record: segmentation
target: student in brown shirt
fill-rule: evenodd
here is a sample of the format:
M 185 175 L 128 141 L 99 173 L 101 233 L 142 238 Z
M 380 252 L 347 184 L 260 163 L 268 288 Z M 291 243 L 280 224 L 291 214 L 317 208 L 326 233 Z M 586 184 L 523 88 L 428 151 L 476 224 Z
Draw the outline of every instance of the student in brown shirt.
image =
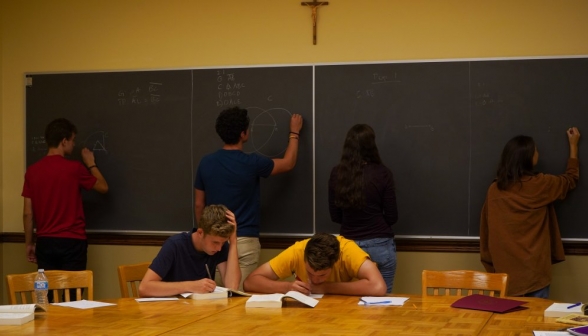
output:
M 565 257 L 558 224 L 553 204 L 555 200 L 564 199 L 569 191 L 575 188 L 579 177 L 578 146 L 580 134 L 576 127 L 567 130 L 570 151 L 566 172 L 560 176 L 532 172 L 539 155 L 532 138 L 527 136 L 517 136 L 509 141 L 503 151 L 495 182 L 490 185 L 482 211 L 480 226 L 480 244 L 481 260 L 487 272 L 508 273 L 508 296 L 531 296 L 547 298 L 549 294 L 549 287 L 551 280 L 551 264 L 563 261 Z

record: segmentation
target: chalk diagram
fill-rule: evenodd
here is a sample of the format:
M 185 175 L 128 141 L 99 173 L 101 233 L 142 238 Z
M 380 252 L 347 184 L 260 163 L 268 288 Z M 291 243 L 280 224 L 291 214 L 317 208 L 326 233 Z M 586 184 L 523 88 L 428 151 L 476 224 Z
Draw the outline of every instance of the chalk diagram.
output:
M 249 135 L 249 139 L 244 145 L 244 152 L 249 153 L 255 152 L 266 157 L 275 157 L 280 155 L 285 152 L 288 144 L 288 137 L 290 129 L 290 122 L 292 114 L 287 109 L 281 108 L 273 108 L 265 109 L 257 107 L 247 107 L 248 113 L 250 118 Z
M 91 134 L 84 140 L 83 147 L 87 148 L 94 152 L 95 156 L 98 153 L 102 155 L 107 155 L 108 153 L 106 146 L 106 138 L 108 137 L 108 133 L 104 131 L 98 131 Z
M 420 128 L 429 129 L 431 132 L 435 130 L 433 126 L 429 124 L 425 124 L 427 125 L 405 125 L 405 129 L 416 128 Z

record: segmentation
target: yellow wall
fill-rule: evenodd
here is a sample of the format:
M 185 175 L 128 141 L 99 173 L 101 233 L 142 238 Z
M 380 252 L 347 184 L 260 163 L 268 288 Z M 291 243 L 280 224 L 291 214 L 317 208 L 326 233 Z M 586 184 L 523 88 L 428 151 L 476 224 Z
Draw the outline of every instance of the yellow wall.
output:
M 211 1 L 177 0 L 114 0 L 92 1 L 66 0 L 0 0 L 0 184 L 2 192 L 0 206 L 0 230 L 4 232 L 21 232 L 22 187 L 24 170 L 24 72 L 41 72 L 184 68 L 207 66 L 401 60 L 455 58 L 513 57 L 588 54 L 588 0 L 495 0 L 490 2 L 478 0 L 332 0 L 330 5 L 319 10 L 318 45 L 312 46 L 310 9 L 300 6 L 300 0 L 233 0 Z M 155 247 L 91 246 L 89 265 L 97 274 L 97 299 L 118 295 L 115 268 L 120 263 L 149 260 L 157 251 Z M 395 291 L 418 292 L 419 276 L 421 268 L 480 268 L 477 254 L 441 253 L 400 253 L 399 275 Z M 579 300 L 566 289 L 580 289 L 578 272 L 588 264 L 588 257 L 575 257 L 554 268 L 553 298 Z M 25 264 L 23 244 L 5 244 L 1 246 L 0 275 L 33 270 L 33 265 Z M 586 288 L 580 294 L 587 300 Z M 276 251 L 263 251 L 271 255 Z

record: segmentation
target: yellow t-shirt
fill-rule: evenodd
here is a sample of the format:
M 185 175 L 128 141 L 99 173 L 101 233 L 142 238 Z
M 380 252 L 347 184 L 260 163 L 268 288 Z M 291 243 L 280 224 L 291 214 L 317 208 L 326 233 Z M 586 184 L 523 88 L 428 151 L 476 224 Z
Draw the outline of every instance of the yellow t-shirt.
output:
M 369 259 L 369 255 L 360 248 L 354 241 L 346 239 L 339 235 L 336 239 L 340 242 L 341 258 L 335 263 L 329 276 L 326 282 L 348 282 L 356 278 L 362 264 Z M 269 263 L 271 268 L 281 280 L 295 273 L 303 282 L 308 282 L 308 277 L 305 266 L 304 256 L 304 252 L 307 242 L 311 239 L 307 239 L 302 241 L 297 242 L 274 258 Z

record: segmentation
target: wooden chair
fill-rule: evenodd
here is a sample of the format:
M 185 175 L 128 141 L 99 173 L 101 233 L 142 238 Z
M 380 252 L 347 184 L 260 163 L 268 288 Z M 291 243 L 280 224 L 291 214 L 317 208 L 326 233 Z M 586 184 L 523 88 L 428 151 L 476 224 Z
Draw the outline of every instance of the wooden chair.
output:
M 465 270 L 443 271 L 437 271 L 423 270 L 422 275 L 422 297 L 430 296 L 427 289 L 433 288 L 433 295 L 453 295 L 462 296 L 474 294 L 479 294 L 493 296 L 506 297 L 508 275 L 505 273 L 489 273 Z
M 118 273 L 119 283 L 121 294 L 123 298 L 135 297 L 139 297 L 138 290 L 138 285 L 144 276 L 148 268 L 151 263 L 149 261 L 144 263 L 135 264 L 129 265 L 124 265 L 118 266 Z M 130 297 L 128 287 L 130 283 L 132 294 Z
M 44 272 L 48 280 L 49 289 L 53 294 L 53 298 L 54 302 L 60 302 L 63 293 L 65 303 L 72 300 L 70 290 L 75 290 L 75 300 L 82 300 L 83 296 L 82 289 L 86 289 L 87 300 L 93 300 L 93 274 L 91 270 L 77 271 L 71 271 L 49 270 Z M 6 275 L 10 304 L 19 304 L 17 301 L 17 295 L 19 296 L 22 304 L 30 302 L 35 303 L 37 302 L 34 292 L 34 282 L 37 272 L 30 273 Z M 31 301 L 26 298 L 30 295 Z

